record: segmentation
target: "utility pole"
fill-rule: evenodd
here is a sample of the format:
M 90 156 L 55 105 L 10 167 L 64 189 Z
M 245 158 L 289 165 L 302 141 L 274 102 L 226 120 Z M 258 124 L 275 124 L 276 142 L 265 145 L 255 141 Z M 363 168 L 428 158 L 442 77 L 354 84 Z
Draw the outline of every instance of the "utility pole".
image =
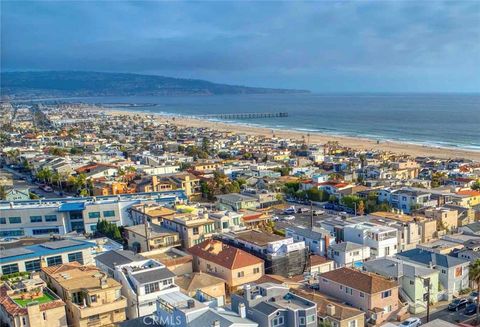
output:
M 424 278 L 420 276 L 416 276 L 423 280 L 423 286 L 424 288 L 427 287 L 427 293 L 423 294 L 423 300 L 427 302 L 427 312 L 426 319 L 427 323 L 429 322 L 430 314 L 430 277 L 426 278 Z
M 313 217 L 313 203 L 310 199 L 310 224 L 312 231 L 313 229 L 314 220 Z

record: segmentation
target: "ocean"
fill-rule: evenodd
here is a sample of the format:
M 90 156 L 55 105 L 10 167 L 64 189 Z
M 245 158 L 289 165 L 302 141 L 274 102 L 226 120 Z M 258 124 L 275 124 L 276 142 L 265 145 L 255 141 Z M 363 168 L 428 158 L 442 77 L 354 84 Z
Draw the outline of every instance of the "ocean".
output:
M 319 133 L 366 138 L 384 141 L 388 140 L 415 144 L 480 151 L 480 94 L 470 95 L 456 94 L 287 94 L 279 95 L 231 95 L 199 96 L 146 96 L 124 97 L 101 97 L 61 99 L 65 101 L 101 104 L 124 110 L 173 115 L 186 115 L 190 116 L 221 113 L 278 112 L 287 112 L 289 117 L 248 120 L 227 120 L 230 122 L 271 128 L 296 130 L 308 133 Z

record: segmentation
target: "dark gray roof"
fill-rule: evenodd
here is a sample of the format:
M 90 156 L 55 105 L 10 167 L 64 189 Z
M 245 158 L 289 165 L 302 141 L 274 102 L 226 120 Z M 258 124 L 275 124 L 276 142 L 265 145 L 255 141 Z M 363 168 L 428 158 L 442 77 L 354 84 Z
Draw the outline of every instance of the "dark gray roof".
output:
M 330 233 L 326 230 L 322 228 L 318 228 L 314 231 L 310 229 L 297 227 L 295 226 L 288 226 L 286 229 L 290 230 L 297 235 L 301 236 L 306 238 L 315 240 L 322 239 L 326 236 L 330 236 Z
M 255 309 L 267 315 L 269 315 L 273 313 L 278 310 L 282 310 L 277 307 L 263 301 L 254 306 L 254 310 Z
M 138 273 L 136 273 L 133 275 L 136 280 L 141 284 L 149 283 L 170 278 L 175 277 L 175 274 L 170 271 L 170 270 L 166 268 L 161 268 L 163 269 L 156 269 Z
M 112 250 L 99 255 L 95 259 L 112 269 L 114 269 L 116 265 L 121 265 L 129 263 L 135 261 L 146 260 L 142 255 L 135 254 L 131 251 L 127 250 Z
M 433 264 L 434 266 L 437 265 L 448 268 L 456 266 L 462 264 L 468 263 L 468 260 L 458 258 L 448 255 L 440 254 L 417 248 L 409 250 L 397 254 L 398 259 L 403 259 L 415 262 L 426 265 Z

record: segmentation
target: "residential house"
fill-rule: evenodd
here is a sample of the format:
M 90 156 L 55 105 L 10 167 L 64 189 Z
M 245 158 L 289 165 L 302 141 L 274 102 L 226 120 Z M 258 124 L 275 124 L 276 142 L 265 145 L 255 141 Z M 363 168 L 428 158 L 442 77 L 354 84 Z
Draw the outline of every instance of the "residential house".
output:
M 215 220 L 209 218 L 207 213 L 199 212 L 195 213 L 177 214 L 170 217 L 164 217 L 162 224 L 162 226 L 172 231 L 175 231 L 179 233 L 183 249 L 187 249 L 193 246 L 211 238 L 216 231 L 215 226 Z
M 193 297 L 197 294 L 198 290 L 202 293 L 217 299 L 225 299 L 226 295 L 225 286 L 225 281 L 221 278 L 219 278 L 210 274 L 201 272 L 193 272 L 195 273 L 186 274 L 179 276 L 175 278 L 175 284 L 179 286 L 181 291 L 187 295 Z
M 396 254 L 398 250 L 397 229 L 390 227 L 367 222 L 366 222 L 345 226 L 344 231 L 344 240 L 368 246 L 370 249 L 370 256 L 374 258 L 386 256 L 392 256 Z
M 233 291 L 243 284 L 255 281 L 261 277 L 264 273 L 264 262 L 260 258 L 234 247 L 223 243 L 217 240 L 207 240 L 188 249 L 188 251 L 194 258 L 194 270 L 198 272 L 205 272 L 221 278 L 226 282 L 229 291 Z
M 236 193 L 231 193 L 229 194 L 217 195 L 217 205 L 220 210 L 227 210 L 238 211 L 242 209 L 255 209 L 261 206 L 257 198 L 250 196 L 245 195 Z
M 127 241 L 128 248 L 137 253 L 159 249 L 163 249 L 167 250 L 169 248 L 179 246 L 182 244 L 178 233 L 156 224 L 147 222 L 139 225 L 129 226 L 124 228 L 124 234 Z
M 360 267 L 364 261 L 370 259 L 370 248 L 364 245 L 347 241 L 330 245 L 328 249 L 328 257 L 332 259 L 335 264 L 335 268 L 346 267 Z
M 54 293 L 47 287 L 45 282 L 37 276 L 32 274 L 29 279 L 24 279 L 19 282 L 13 282 L 6 280 L 0 287 L 0 321 L 2 326 L 15 327 L 62 327 L 67 325 L 67 321 L 65 309 L 65 303 Z
M 395 256 L 399 259 L 405 262 L 410 262 L 434 269 L 439 270 L 439 280 L 444 290 L 440 293 L 443 299 L 450 300 L 464 289 L 469 287 L 469 279 L 468 275 L 469 267 L 469 261 L 464 259 L 458 258 L 448 255 L 432 252 L 422 249 L 417 248 L 399 253 Z
M 231 295 L 231 306 L 232 310 L 238 313 L 245 311 L 246 317 L 256 322 L 261 326 L 270 327 L 282 326 L 291 327 L 303 326 L 308 327 L 317 327 L 317 306 L 316 302 L 309 300 L 291 292 L 289 288 L 281 285 L 270 283 L 265 283 L 256 285 L 246 284 L 240 292 Z
M 384 322 L 396 317 L 399 312 L 402 308 L 398 296 L 398 283 L 376 274 L 366 273 L 353 269 L 344 267 L 328 272 L 324 273 L 319 276 L 319 291 L 327 295 L 348 303 L 352 306 L 358 308 L 366 313 L 367 317 L 367 323 L 375 325 L 380 325 Z
M 424 295 L 430 292 L 429 304 L 434 304 L 438 302 L 439 298 L 439 271 L 434 269 L 408 262 L 404 262 L 395 258 L 379 258 L 364 263 L 363 268 L 366 271 L 375 273 L 383 276 L 386 278 L 392 278 L 398 282 L 400 287 L 399 294 L 402 299 L 409 304 L 409 310 L 412 314 L 416 314 L 426 311 L 428 303 L 425 300 Z
M 322 228 L 314 227 L 314 230 L 310 229 L 293 226 L 289 226 L 285 228 L 285 232 L 287 237 L 292 237 L 296 241 L 303 241 L 308 248 L 311 253 L 321 256 L 326 256 L 329 245 L 335 243 L 335 237 L 331 233 L 326 230 Z
M 226 243 L 248 252 L 256 256 L 265 262 L 265 273 L 279 275 L 286 277 L 290 277 L 296 275 L 303 274 L 307 266 L 308 256 L 308 249 L 303 241 L 297 241 L 296 243 L 292 237 L 285 237 L 256 230 L 234 232 L 226 233 L 221 235 L 222 240 Z
M 95 267 L 83 265 L 76 263 L 63 264 L 49 267 L 43 267 L 41 273 L 42 278 L 50 285 L 52 289 L 66 304 L 67 321 L 69 326 L 80 327 L 100 326 L 111 325 L 125 320 L 125 309 L 127 305 L 126 299 L 121 293 L 122 285 Z

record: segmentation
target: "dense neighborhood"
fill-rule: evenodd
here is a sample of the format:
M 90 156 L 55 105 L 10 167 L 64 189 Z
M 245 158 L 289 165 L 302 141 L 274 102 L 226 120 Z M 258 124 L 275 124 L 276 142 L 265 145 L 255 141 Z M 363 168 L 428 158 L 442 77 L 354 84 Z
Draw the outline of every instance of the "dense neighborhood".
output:
M 459 158 L 412 157 L 392 152 L 356 150 L 335 142 L 312 144 L 307 134 L 302 140 L 280 138 L 275 135 L 253 135 L 177 125 L 173 116 L 164 121 L 151 114 L 111 111 L 84 103 L 14 104 L 4 101 L 0 105 L 0 318 L 2 326 L 135 326 L 290 327 L 436 326 L 477 325 L 480 282 L 480 162 Z

